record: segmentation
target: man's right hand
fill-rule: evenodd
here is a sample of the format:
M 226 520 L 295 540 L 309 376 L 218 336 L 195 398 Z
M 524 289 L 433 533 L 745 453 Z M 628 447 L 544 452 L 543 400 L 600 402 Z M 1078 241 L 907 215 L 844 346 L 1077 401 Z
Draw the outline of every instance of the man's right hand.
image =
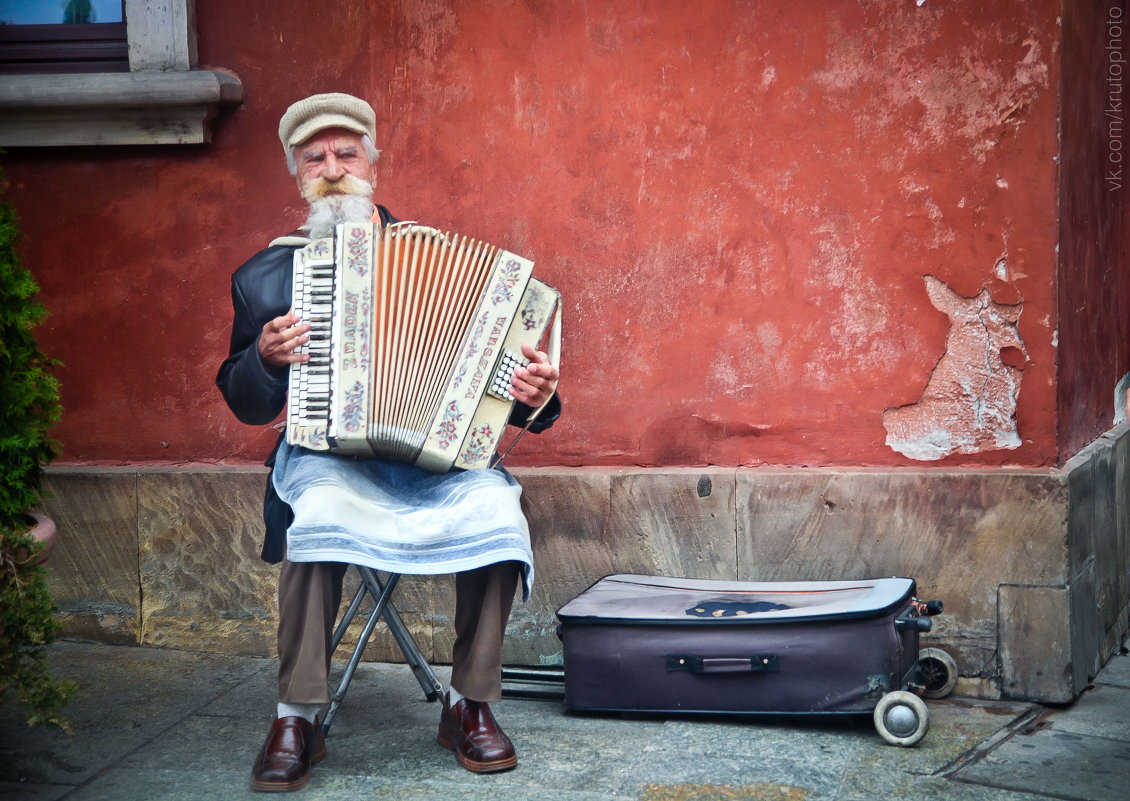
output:
M 292 312 L 272 320 L 265 324 L 258 340 L 258 351 L 264 365 L 273 369 L 296 363 L 309 362 L 309 354 L 294 354 L 296 348 L 308 342 L 311 325 L 300 321 L 298 317 Z

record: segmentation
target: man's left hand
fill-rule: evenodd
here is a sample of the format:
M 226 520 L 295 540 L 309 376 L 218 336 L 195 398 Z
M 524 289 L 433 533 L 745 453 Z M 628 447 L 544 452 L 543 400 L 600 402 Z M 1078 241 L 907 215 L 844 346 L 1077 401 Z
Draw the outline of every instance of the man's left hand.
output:
M 526 367 L 516 370 L 512 380 L 511 393 L 517 400 L 533 408 L 539 407 L 555 393 L 559 377 L 559 370 L 549 362 L 547 354 L 525 343 L 522 349 L 523 356 L 531 362 Z

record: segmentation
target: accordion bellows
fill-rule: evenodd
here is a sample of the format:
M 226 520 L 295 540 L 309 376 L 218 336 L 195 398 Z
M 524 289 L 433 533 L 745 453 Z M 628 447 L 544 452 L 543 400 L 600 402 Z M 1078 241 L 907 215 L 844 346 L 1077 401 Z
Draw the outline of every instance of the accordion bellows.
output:
M 362 222 L 339 225 L 334 236 L 314 241 L 294 253 L 294 312 L 312 327 L 310 341 L 296 352 L 308 352 L 311 360 L 291 367 L 287 414 L 287 439 L 289 444 L 359 456 L 380 456 L 417 465 L 433 472 L 490 467 L 514 403 L 508 388 L 514 369 L 525 363 L 521 344 L 537 346 L 551 325 L 550 360 L 557 364 L 560 342 L 560 297 L 556 290 L 532 276 L 533 261 L 476 240 L 407 222 L 390 225 Z

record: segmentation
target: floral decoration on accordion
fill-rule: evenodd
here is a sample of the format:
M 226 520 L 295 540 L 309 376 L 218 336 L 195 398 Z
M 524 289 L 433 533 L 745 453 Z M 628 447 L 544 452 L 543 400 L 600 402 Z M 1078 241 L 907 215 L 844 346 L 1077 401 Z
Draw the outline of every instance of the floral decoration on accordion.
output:
M 543 291 L 534 281 L 528 289 L 529 302 L 524 304 L 520 311 L 523 328 L 528 331 L 540 329 L 544 323 L 543 318 L 534 310 L 543 307 Z
M 349 236 L 345 245 L 346 249 L 347 267 L 355 272 L 360 276 L 366 276 L 369 267 L 368 252 L 367 228 L 355 227 L 350 230 Z
M 470 432 L 467 446 L 464 450 L 462 456 L 465 462 L 469 464 L 480 463 L 489 459 L 491 454 L 492 444 L 494 440 L 492 426 L 486 424 Z
M 458 434 L 457 428 L 456 424 L 463 418 L 463 414 L 459 412 L 455 401 L 451 401 L 446 408 L 440 421 L 434 432 L 435 435 L 440 437 L 438 444 L 441 449 L 447 449 L 454 441 Z
M 345 401 L 341 409 L 341 416 L 343 428 L 349 432 L 356 432 L 362 429 L 364 410 L 361 400 L 364 392 L 364 386 L 359 382 L 355 382 L 353 386 L 345 392 Z
M 370 289 L 366 288 L 361 292 L 360 305 L 360 315 L 358 333 L 359 342 L 358 359 L 359 366 L 363 369 L 368 369 L 372 358 L 371 349 L 371 330 L 373 319 L 372 309 L 373 305 Z
M 512 300 L 512 291 L 521 279 L 521 266 L 516 259 L 510 258 L 501 267 L 499 278 L 492 292 L 492 301 L 495 305 Z
M 469 339 L 467 347 L 459 363 L 459 368 L 453 377 L 451 383 L 452 388 L 458 390 L 461 386 L 470 365 L 479 352 L 477 344 L 490 319 L 490 311 L 484 311 L 477 321 Z
M 331 240 L 327 239 L 316 240 L 310 247 L 309 254 L 311 258 L 327 258 L 331 256 Z
M 327 446 L 327 434 L 325 426 L 302 426 L 297 429 L 295 444 L 313 450 L 324 450 Z

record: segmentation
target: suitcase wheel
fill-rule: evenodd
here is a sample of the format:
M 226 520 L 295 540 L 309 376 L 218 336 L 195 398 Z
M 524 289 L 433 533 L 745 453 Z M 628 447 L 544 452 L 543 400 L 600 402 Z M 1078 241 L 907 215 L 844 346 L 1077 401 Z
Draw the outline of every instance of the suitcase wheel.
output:
M 922 699 L 910 692 L 900 690 L 885 694 L 880 700 L 873 713 L 873 718 L 876 729 L 886 742 L 892 745 L 907 747 L 917 744 L 925 735 L 929 728 L 929 712 Z
M 922 694 L 925 698 L 938 699 L 946 696 L 955 688 L 958 677 L 958 669 L 955 661 L 946 651 L 936 648 L 926 648 L 919 651 L 918 665 L 919 681 L 924 688 Z

